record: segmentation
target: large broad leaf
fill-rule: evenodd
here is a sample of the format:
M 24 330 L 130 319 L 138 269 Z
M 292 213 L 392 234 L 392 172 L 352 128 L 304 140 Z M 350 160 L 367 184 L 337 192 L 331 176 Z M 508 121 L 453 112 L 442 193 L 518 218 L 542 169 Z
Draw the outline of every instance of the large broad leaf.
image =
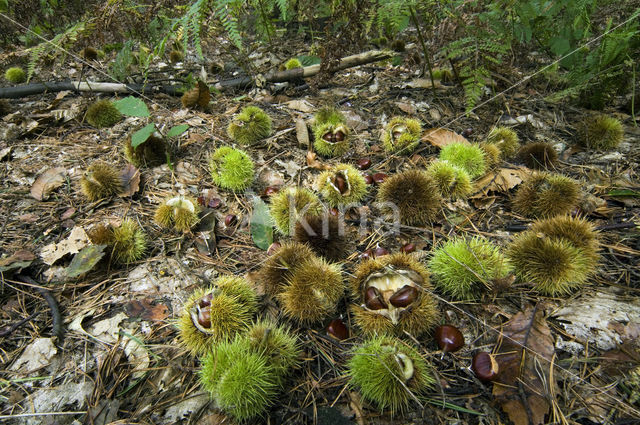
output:
M 251 219 L 251 233 L 254 243 L 260 248 L 266 251 L 273 241 L 273 222 L 269 212 L 268 206 L 258 197 L 254 197 L 253 202 L 253 213 Z
M 131 137 L 131 146 L 135 148 L 146 141 L 151 135 L 155 130 L 155 124 L 152 123 L 147 125 L 141 129 L 135 132 Z
M 73 258 L 70 264 L 65 271 L 67 276 L 72 278 L 80 276 L 93 269 L 93 268 L 102 258 L 105 254 L 104 250 L 108 245 L 89 245 L 78 252 Z
M 321 63 L 321 58 L 317 56 L 312 56 L 302 55 L 304 56 L 299 56 L 298 59 L 304 67 L 319 64 Z
M 146 105 L 143 101 L 138 98 L 130 96 L 114 102 L 115 107 L 124 115 L 128 116 L 139 117 L 147 117 L 151 115 Z
M 186 123 L 181 125 L 175 126 L 173 127 L 167 132 L 166 137 L 169 138 L 178 136 L 186 131 L 189 127 Z

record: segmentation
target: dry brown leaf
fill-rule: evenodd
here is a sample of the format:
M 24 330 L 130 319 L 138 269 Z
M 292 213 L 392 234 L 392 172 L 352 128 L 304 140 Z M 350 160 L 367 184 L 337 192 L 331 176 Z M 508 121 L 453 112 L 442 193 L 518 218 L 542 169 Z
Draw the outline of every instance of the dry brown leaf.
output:
M 58 260 L 67 254 L 74 254 L 80 251 L 80 250 L 91 243 L 86 233 L 82 227 L 74 227 L 71 232 L 68 238 L 58 243 L 52 243 L 42 248 L 40 255 L 46 265 L 53 265 Z
M 550 405 L 547 400 L 552 392 L 548 386 L 555 385 L 555 381 L 550 383 L 550 370 L 555 352 L 553 337 L 542 312 L 529 305 L 524 311 L 516 314 L 503 326 L 501 342 L 496 357 L 500 372 L 498 379 L 494 382 L 493 395 L 498 403 L 516 425 L 543 424 L 545 415 L 549 413 Z
M 311 151 L 308 151 L 306 156 L 307 164 L 310 167 L 314 169 L 321 170 L 326 170 L 332 168 L 327 164 L 323 163 L 317 159 L 317 154 Z
M 128 316 L 132 318 L 139 318 L 144 320 L 161 321 L 167 318 L 169 314 L 168 308 L 164 303 L 152 304 L 151 299 L 143 299 L 141 300 L 133 300 L 125 305 L 125 310 Z
M 417 112 L 415 105 L 405 102 L 396 101 L 395 104 L 398 108 L 399 109 L 403 112 L 410 115 L 415 115 Z
M 66 170 L 61 167 L 56 167 L 47 170 L 39 176 L 33 184 L 30 193 L 32 197 L 39 201 L 46 200 L 51 192 L 62 185 L 65 181 Z
M 304 147 L 309 147 L 309 134 L 307 126 L 305 120 L 299 117 L 296 121 L 296 135 L 299 146 Z
M 285 105 L 290 109 L 296 110 L 305 113 L 309 113 L 315 111 L 316 108 L 309 102 L 306 100 L 291 100 L 293 101 L 286 102 Z
M 423 135 L 421 139 L 422 142 L 427 142 L 434 146 L 441 148 L 450 144 L 455 143 L 459 143 L 470 144 L 470 142 L 464 137 L 452 131 L 442 128 L 432 128 L 424 131 Z
M 490 172 L 474 182 L 474 192 L 480 192 L 471 198 L 483 197 L 491 192 L 500 192 L 505 193 L 520 184 L 526 176 L 530 173 L 525 167 L 513 169 L 511 168 L 501 168 Z
M 132 196 L 139 190 L 140 178 L 140 173 L 138 169 L 131 164 L 129 164 L 120 171 L 119 175 L 122 182 L 123 191 L 119 196 L 124 197 Z

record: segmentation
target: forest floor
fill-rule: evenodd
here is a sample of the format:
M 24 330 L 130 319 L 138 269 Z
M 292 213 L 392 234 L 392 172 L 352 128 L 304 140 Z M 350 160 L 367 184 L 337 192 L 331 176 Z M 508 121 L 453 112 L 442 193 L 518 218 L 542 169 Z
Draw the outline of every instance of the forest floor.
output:
M 259 195 L 266 187 L 298 185 L 310 188 L 325 165 L 371 158 L 373 166 L 366 172 L 391 175 L 409 168 L 424 168 L 438 153 L 438 147 L 424 139 L 413 155 L 387 155 L 378 140 L 381 127 L 395 114 L 418 118 L 426 129 L 442 127 L 480 143 L 497 124 L 514 128 L 523 144 L 547 140 L 560 155 L 554 171 L 579 180 L 584 195 L 578 211 L 600 230 L 601 256 L 598 270 L 588 284 L 566 297 L 544 297 L 523 281 L 474 302 L 460 303 L 436 293 L 443 321 L 461 328 L 467 342 L 463 350 L 443 356 L 430 335 L 411 341 L 433 365 L 437 387 L 402 414 L 381 413 L 349 386 L 344 367 L 351 348 L 363 340 L 349 315 L 347 296 L 334 316 L 308 327 L 292 323 L 304 349 L 303 361 L 268 414 L 254 423 L 383 424 L 391 423 L 460 424 L 538 423 L 629 424 L 640 422 L 639 382 L 631 379 L 640 362 L 640 196 L 640 128 L 622 107 L 605 111 L 623 121 L 625 140 L 614 152 L 597 152 L 579 148 L 574 144 L 575 124 L 592 112 L 566 103 L 553 104 L 544 100 L 550 93 L 543 78 L 533 78 L 494 98 L 538 69 L 511 69 L 496 78 L 487 102 L 466 115 L 462 88 L 438 83 L 435 92 L 412 59 L 420 54 L 417 44 L 408 44 L 399 66 L 386 61 L 339 71 L 323 86 L 312 88 L 300 82 L 216 93 L 205 110 L 183 109 L 179 98 L 161 94 L 142 97 L 152 113 L 150 118 L 127 117 L 110 128 L 97 129 L 84 122 L 85 109 L 98 98 L 116 99 L 126 95 L 60 92 L 9 100 L 9 112 L 0 119 L 0 267 L 0 357 L 0 418 L 9 423 L 50 424 L 90 423 L 191 424 L 233 423 L 214 406 L 198 381 L 199 362 L 180 344 L 175 324 L 190 293 L 222 274 L 246 275 L 261 296 L 260 315 L 284 321 L 274 300 L 267 296 L 255 274 L 269 255 L 252 241 L 250 225 L 252 206 L 250 194 L 224 191 L 213 185 L 207 164 L 209 152 L 230 142 L 225 130 L 232 116 L 248 103 L 262 107 L 274 121 L 273 137 L 246 149 L 256 164 L 256 178 L 250 190 Z M 342 264 L 346 281 L 358 263 L 362 252 L 380 246 L 393 253 L 409 242 L 417 246 L 415 257 L 427 261 L 435 244 L 454 235 L 483 236 L 503 247 L 531 221 L 512 212 L 511 201 L 520 181 L 533 171 L 511 158 L 477 180 L 474 193 L 467 201 L 446 202 L 438 219 L 429 227 L 402 227 L 399 234 L 383 226 L 372 228 L 353 243 L 353 252 Z M 78 182 L 89 165 L 98 160 L 124 168 L 122 140 L 151 121 L 162 132 L 185 123 L 189 130 L 170 141 L 175 149 L 171 164 L 139 169 L 139 186 L 133 195 L 91 202 L 81 194 Z M 524 320 L 523 330 L 537 337 L 528 347 L 535 362 L 522 362 L 540 388 L 520 388 L 505 399 L 498 399 L 494 385 L 480 382 L 468 368 L 474 351 L 495 350 L 507 331 L 502 327 L 516 316 Z M 145 258 L 127 266 L 101 264 L 76 279 L 65 275 L 73 253 L 86 244 L 84 233 L 99 223 L 117 223 L 127 216 L 141 224 L 149 240 Z M 309 120 L 318 108 L 331 104 L 343 111 L 353 132 L 352 149 L 341 158 L 328 159 L 308 154 L 312 149 L 296 130 L 296 120 Z M 207 211 L 218 219 L 213 232 L 180 232 L 163 229 L 153 222 L 154 211 L 163 199 L 175 193 L 222 202 Z M 106 61 L 94 62 L 89 70 L 71 55 L 62 63 L 44 65 L 36 71 L 36 80 L 47 81 L 66 78 L 105 81 Z M 250 55 L 257 69 L 275 67 L 297 53 L 292 44 Z M 340 342 L 326 335 L 327 322 L 340 316 L 351 330 L 351 337 Z M 62 335 L 52 336 L 52 310 L 37 286 L 45 287 L 60 306 Z M 0 53 L 0 69 L 27 61 L 24 51 Z M 154 74 L 153 78 L 200 73 L 199 65 Z M 372 187 L 364 208 L 374 203 L 376 189 Z M 224 225 L 227 214 L 238 215 L 237 223 Z M 211 47 L 205 56 L 227 60 Z M 226 78 L 208 72 L 207 83 Z M 39 285 L 25 282 L 18 273 L 32 277 Z M 61 255 L 51 259 L 52 243 Z M 39 178 L 49 170 L 44 186 Z

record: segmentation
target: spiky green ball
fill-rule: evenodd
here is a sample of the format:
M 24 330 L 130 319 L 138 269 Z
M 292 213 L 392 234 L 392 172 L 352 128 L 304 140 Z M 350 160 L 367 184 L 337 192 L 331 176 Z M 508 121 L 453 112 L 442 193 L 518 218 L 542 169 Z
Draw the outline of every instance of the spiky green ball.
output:
M 209 166 L 212 178 L 215 184 L 225 189 L 236 191 L 242 190 L 250 186 L 254 177 L 254 163 L 246 152 L 226 146 L 217 149 L 211 156 L 209 162 Z
M 88 169 L 80 181 L 81 191 L 90 201 L 96 201 L 101 199 L 119 195 L 123 190 L 123 183 L 117 170 L 106 163 L 100 162 L 94 162 Z
M 101 100 L 94 103 L 88 108 L 86 115 L 87 122 L 91 125 L 98 128 L 109 127 L 117 123 L 122 119 L 122 115 L 120 112 L 111 101 L 104 99 L 106 100 Z
M 476 145 L 472 145 L 455 142 L 457 143 L 452 143 L 442 148 L 439 158 L 447 161 L 466 170 L 472 178 L 476 178 L 484 174 L 487 168 L 484 153 L 481 148 Z
M 597 236 L 592 225 L 585 220 L 564 216 L 556 217 L 535 222 L 531 228 L 515 237 L 508 249 L 508 256 L 514 266 L 517 275 L 521 280 L 532 283 L 534 288 L 545 295 L 562 295 L 567 294 L 584 285 L 588 279 L 595 271 L 598 261 L 598 250 L 599 244 Z
M 113 235 L 112 258 L 116 263 L 123 264 L 128 264 L 137 261 L 144 255 L 147 246 L 145 233 L 135 220 L 125 219 L 119 226 L 112 229 Z
M 407 154 L 413 152 L 419 143 L 422 131 L 422 127 L 419 121 L 414 119 L 403 117 L 393 117 L 384 128 L 382 135 L 382 142 L 386 152 Z
M 558 160 L 557 152 L 549 143 L 543 142 L 534 142 L 522 146 L 518 152 L 518 156 L 528 168 L 535 169 L 546 169 L 554 167 Z
M 262 320 L 253 324 L 247 332 L 245 337 L 247 338 L 253 351 L 261 353 L 275 370 L 280 382 L 293 371 L 300 363 L 302 352 L 298 339 L 290 330 L 287 326 L 280 325 L 268 320 Z
M 543 173 L 535 173 L 526 179 L 519 187 L 516 193 L 513 203 L 514 210 L 520 214 L 527 217 L 549 217 L 568 213 L 577 205 L 580 194 L 580 186 L 575 180 L 559 174 Z
M 11 67 L 6 70 L 5 75 L 5 79 L 11 83 L 15 84 L 19 84 L 26 81 L 26 73 L 22 68 L 18 67 Z
M 428 264 L 429 269 L 433 276 L 437 287 L 455 299 L 462 300 L 471 300 L 476 299 L 484 292 L 490 291 L 493 287 L 493 281 L 507 276 L 512 268 L 509 262 L 503 255 L 498 247 L 489 241 L 479 237 L 475 237 L 470 239 L 456 238 L 448 241 L 437 248 Z
M 490 143 L 496 144 L 501 151 L 504 158 L 510 158 L 514 156 L 518 150 L 520 145 L 519 142 L 519 137 L 515 131 L 507 127 L 497 127 L 492 129 L 487 137 L 487 142 Z
M 237 298 L 241 304 L 247 308 L 252 313 L 257 311 L 258 305 L 258 296 L 247 280 L 239 276 L 229 275 L 222 275 L 216 279 L 215 284 L 221 292 L 229 296 Z
M 419 170 L 408 170 L 392 176 L 384 181 L 379 188 L 377 199 L 380 204 L 381 209 L 394 215 L 393 219 L 399 219 L 401 223 L 409 225 L 423 225 L 435 219 L 443 203 L 437 185 L 429 173 Z
M 276 229 L 284 235 L 288 235 L 293 232 L 296 222 L 302 217 L 306 215 L 319 215 L 321 211 L 321 204 L 318 198 L 314 193 L 307 189 L 302 187 L 287 187 L 271 197 L 271 200 L 269 208 L 271 217 L 273 218 Z
M 242 145 L 250 145 L 268 137 L 271 133 L 272 129 L 272 120 L 261 108 L 254 106 L 247 106 L 237 115 L 233 119 L 228 125 L 227 132 L 230 138 Z
M 503 155 L 500 149 L 497 145 L 493 143 L 483 142 L 478 145 L 483 151 L 485 155 L 485 160 L 489 168 L 497 166 L 502 161 Z
M 190 230 L 199 220 L 198 216 L 200 209 L 195 200 L 181 196 L 167 198 L 157 209 L 154 215 L 154 221 L 161 226 L 167 228 L 174 228 L 177 230 L 185 232 Z
M 598 115 L 586 119 L 577 125 L 577 140 L 579 144 L 586 147 L 599 150 L 610 150 L 616 148 L 622 142 L 624 135 L 624 130 L 621 122 L 617 119 L 613 117 L 605 115 Z
M 435 385 L 435 381 L 431 374 L 431 367 L 424 359 L 416 349 L 394 338 L 388 337 L 375 337 L 366 341 L 354 350 L 352 358 L 347 363 L 350 384 L 358 389 L 364 399 L 375 404 L 382 411 L 388 409 L 393 413 L 405 410 L 409 405 L 414 396 L 419 397 Z
M 129 162 L 137 167 L 146 166 L 157 166 L 167 162 L 168 158 L 168 147 L 166 141 L 157 131 L 141 144 L 134 147 L 132 146 L 131 137 L 127 137 L 123 142 L 123 149 L 125 157 Z
M 219 407 L 241 421 L 249 419 L 263 414 L 274 402 L 279 389 L 278 377 L 275 369 L 268 362 L 267 358 L 260 353 L 252 350 L 248 340 L 243 338 L 238 338 L 232 342 L 224 342 L 217 344 L 213 352 L 204 358 L 200 379 L 203 386 L 210 394 Z
M 436 160 L 431 163 L 427 170 L 435 182 L 438 187 L 440 192 L 445 198 L 464 199 L 472 192 L 473 188 L 471 182 L 471 178 L 467 172 L 462 168 L 454 165 L 446 161 Z
M 346 164 L 338 164 L 331 169 L 324 172 L 319 175 L 316 182 L 316 186 L 322 195 L 331 206 L 355 204 L 359 202 L 365 197 L 368 192 L 368 187 L 362 175 L 357 169 L 350 165 Z M 340 186 L 342 183 L 346 190 L 341 193 Z
M 291 58 L 285 63 L 284 68 L 287 70 L 289 70 L 297 68 L 301 68 L 303 67 L 302 64 L 299 59 L 295 58 Z
M 350 147 L 350 131 L 346 124 L 346 119 L 342 113 L 333 108 L 322 108 L 315 116 L 313 128 L 314 138 L 314 149 L 323 156 L 330 157 L 340 156 L 347 152 Z

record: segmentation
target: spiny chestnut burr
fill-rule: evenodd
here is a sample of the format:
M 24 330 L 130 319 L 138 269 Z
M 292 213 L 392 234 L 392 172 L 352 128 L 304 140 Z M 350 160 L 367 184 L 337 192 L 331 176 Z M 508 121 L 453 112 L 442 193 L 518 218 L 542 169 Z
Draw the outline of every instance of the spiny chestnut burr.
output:
M 316 181 L 316 185 L 321 194 L 331 206 L 346 205 L 360 202 L 365 195 L 367 194 L 368 190 L 366 182 L 361 173 L 352 166 L 348 164 L 337 164 L 337 165 L 319 175 Z
M 471 368 L 472 370 L 479 379 L 484 382 L 489 382 L 494 380 L 498 377 L 499 371 L 499 365 L 492 354 L 487 352 L 478 352 L 473 356 Z
M 358 160 L 356 164 L 357 168 L 358 168 L 361 170 L 366 170 L 370 168 L 372 163 L 371 159 L 367 158 L 363 158 L 359 160 Z
M 268 247 L 267 252 L 268 255 L 273 255 L 281 246 L 282 245 L 278 242 L 274 242 Z
M 453 352 L 457 351 L 463 347 L 465 343 L 464 338 L 462 334 L 459 329 L 451 325 L 441 325 L 436 328 L 435 333 L 435 338 L 438 345 L 440 349 L 444 352 Z
M 343 340 L 349 338 L 349 332 L 344 322 L 340 319 L 335 319 L 331 321 L 327 327 L 327 333 L 331 336 L 339 340 Z

